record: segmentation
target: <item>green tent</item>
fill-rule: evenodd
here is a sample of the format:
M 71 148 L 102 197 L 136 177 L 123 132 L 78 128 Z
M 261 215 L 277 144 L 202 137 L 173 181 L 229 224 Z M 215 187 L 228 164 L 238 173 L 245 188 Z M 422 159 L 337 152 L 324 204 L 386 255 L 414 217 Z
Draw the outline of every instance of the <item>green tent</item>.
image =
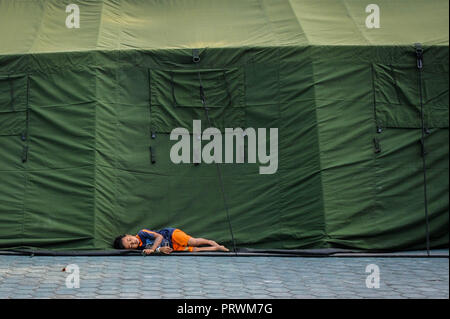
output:
M 98 1 L 76 0 L 1 0 L 0 5 L 0 249 L 40 249 L 60 251 L 110 250 L 115 236 L 145 228 L 177 227 L 194 236 L 206 237 L 232 247 L 232 234 L 237 247 L 260 249 L 294 249 L 341 248 L 364 250 L 409 250 L 426 248 L 427 237 L 431 248 L 448 247 L 449 222 L 449 65 L 448 0 L 379 0 L 375 2 L 350 0 L 247 0 Z M 200 163 L 174 163 L 171 153 L 178 140 L 170 139 L 173 130 L 182 127 L 192 145 L 198 140 L 204 152 L 209 141 L 201 139 L 194 129 L 194 120 L 201 120 L 201 130 L 216 128 L 210 139 L 217 142 L 226 128 L 253 128 L 259 137 L 257 162 L 251 161 L 251 136 L 244 134 L 244 162 Z M 278 162 L 272 174 L 261 174 L 262 152 Z M 278 128 L 277 153 L 269 153 L 269 145 L 274 137 L 269 128 Z

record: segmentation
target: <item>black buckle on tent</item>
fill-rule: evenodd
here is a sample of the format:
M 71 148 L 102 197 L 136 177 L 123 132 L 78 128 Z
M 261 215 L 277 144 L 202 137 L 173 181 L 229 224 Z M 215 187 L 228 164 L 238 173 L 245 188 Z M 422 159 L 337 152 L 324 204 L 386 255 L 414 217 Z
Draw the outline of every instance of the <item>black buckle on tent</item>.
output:
M 152 148 L 151 146 L 149 147 L 150 159 L 152 164 L 155 164 L 156 162 L 154 154 L 154 148 Z
M 380 153 L 381 151 L 381 147 L 378 139 L 376 138 L 374 138 L 373 141 L 375 149 L 375 153 Z
M 200 62 L 199 51 L 199 49 L 193 49 L 192 52 L 192 59 L 194 63 L 196 63 Z
M 25 163 L 27 161 L 28 151 L 28 147 L 26 144 L 23 149 L 22 156 L 22 163 Z
M 420 139 L 419 142 L 421 146 L 421 155 L 423 158 L 426 154 L 425 143 L 423 139 Z
M 415 43 L 416 53 L 417 63 L 417 67 L 418 69 L 422 69 L 423 67 L 423 49 L 421 44 L 419 43 Z

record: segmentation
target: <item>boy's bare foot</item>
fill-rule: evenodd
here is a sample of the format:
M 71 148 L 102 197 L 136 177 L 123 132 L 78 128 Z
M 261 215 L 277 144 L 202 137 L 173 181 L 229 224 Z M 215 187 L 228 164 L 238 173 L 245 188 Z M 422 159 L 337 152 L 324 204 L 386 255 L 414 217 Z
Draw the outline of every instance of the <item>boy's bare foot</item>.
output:
M 216 246 L 216 247 L 218 251 L 223 251 L 227 252 L 230 250 L 228 249 L 222 245 L 220 245 Z

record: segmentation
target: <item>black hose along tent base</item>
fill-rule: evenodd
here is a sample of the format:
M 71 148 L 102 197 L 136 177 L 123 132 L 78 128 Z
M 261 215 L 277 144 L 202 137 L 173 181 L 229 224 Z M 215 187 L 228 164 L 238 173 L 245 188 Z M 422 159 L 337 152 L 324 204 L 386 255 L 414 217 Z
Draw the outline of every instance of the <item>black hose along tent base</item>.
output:
M 112 254 L 112 240 L 121 233 L 135 233 L 142 228 L 177 227 L 194 236 L 210 238 L 231 248 L 236 247 L 236 253 L 327 255 L 342 252 L 381 252 L 448 248 L 449 187 L 448 2 L 440 1 L 377 1 L 380 27 L 367 27 L 371 12 L 363 1 L 173 1 L 10 1 L 0 1 L 0 250 L 4 252 L 25 252 L 39 254 Z M 214 155 L 223 163 L 194 163 L 196 154 L 188 156 L 188 163 L 174 164 L 171 152 L 184 137 L 189 141 L 190 151 L 200 144 L 200 156 L 209 155 L 208 146 L 215 142 Z M 223 138 L 226 128 L 254 129 L 257 149 L 253 156 L 250 130 L 238 132 L 232 141 L 244 140 L 244 162 L 229 154 Z M 184 133 L 171 140 L 171 133 L 176 129 Z M 214 128 L 208 140 L 206 128 Z M 261 169 L 272 170 L 261 175 Z

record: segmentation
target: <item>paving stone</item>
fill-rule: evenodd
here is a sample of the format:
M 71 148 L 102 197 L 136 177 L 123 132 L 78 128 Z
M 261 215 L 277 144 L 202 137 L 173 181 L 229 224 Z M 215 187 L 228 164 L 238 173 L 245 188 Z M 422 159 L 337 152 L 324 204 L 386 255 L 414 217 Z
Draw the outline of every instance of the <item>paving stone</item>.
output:
M 93 297 L 96 299 L 117 299 L 118 297 L 118 295 L 101 295 L 97 294 Z
M 135 298 L 139 297 L 140 294 L 138 293 L 131 293 L 121 292 L 120 294 L 119 292 L 119 297 L 128 297 Z
M 283 288 L 279 288 L 279 287 L 277 288 L 266 288 L 265 290 L 271 293 L 273 292 L 274 293 L 284 293 L 288 292 L 288 290 Z
M 267 294 L 268 295 L 264 294 L 252 294 L 252 299 L 272 299 L 273 297 Z
M 185 296 L 182 294 L 173 293 L 169 293 L 167 294 L 163 293 L 162 295 L 161 293 L 161 298 L 169 299 L 182 298 Z
M 422 299 L 423 299 L 427 296 L 420 294 L 416 294 L 410 293 L 412 294 L 402 294 L 400 295 L 406 298 L 410 298 L 417 299 L 415 298 Z
M 292 294 L 284 292 L 277 292 L 275 293 L 269 293 L 270 296 L 277 298 L 292 298 Z
M 77 293 L 76 288 L 72 289 L 62 290 L 57 290 L 56 289 L 55 294 L 60 295 L 75 295 Z

